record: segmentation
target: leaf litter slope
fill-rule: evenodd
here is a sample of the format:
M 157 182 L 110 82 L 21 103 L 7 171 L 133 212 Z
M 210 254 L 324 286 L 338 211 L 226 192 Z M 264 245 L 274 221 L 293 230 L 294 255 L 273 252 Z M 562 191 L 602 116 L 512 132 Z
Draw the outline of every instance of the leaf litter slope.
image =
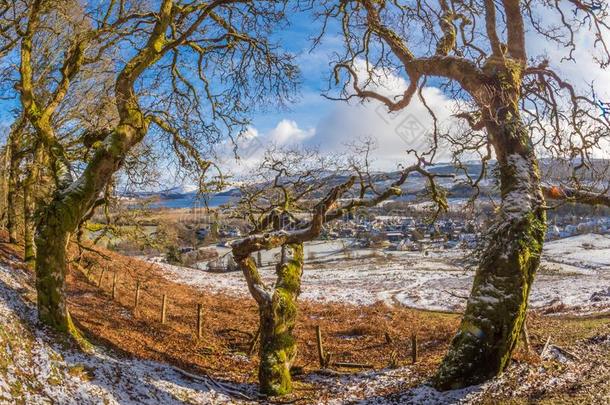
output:
M 115 357 L 96 347 L 91 353 L 85 354 L 65 344 L 59 344 L 36 324 L 36 311 L 32 303 L 24 299 L 23 295 L 32 296 L 31 288 L 24 280 L 29 276 L 21 270 L 1 265 L 0 270 L 0 316 L 3 321 L 0 327 L 0 403 L 15 403 L 32 404 L 47 403 L 70 404 L 172 404 L 193 403 L 209 404 L 234 403 L 236 394 L 253 390 L 251 386 L 221 383 L 201 376 L 195 378 L 169 365 L 152 361 Z
M 421 318 L 415 318 L 416 311 L 379 306 L 353 307 L 336 304 L 317 304 L 304 302 L 302 323 L 307 329 L 298 331 L 302 349 L 300 365 L 309 371 L 300 377 L 296 398 L 309 403 L 339 404 L 356 402 L 381 404 L 390 403 L 487 403 L 511 399 L 521 400 L 560 400 L 567 403 L 602 403 L 608 400 L 608 379 L 610 342 L 608 317 L 599 316 L 587 319 L 549 318 L 532 314 L 528 322 L 534 350 L 539 352 L 550 334 L 554 343 L 567 349 L 580 360 L 567 359 L 554 349 L 542 360 L 518 354 L 516 363 L 502 377 L 484 385 L 466 390 L 440 393 L 423 384 L 433 371 L 456 325 L 454 317 L 422 313 Z M 256 399 L 254 380 L 255 361 L 243 363 L 234 371 L 247 377 L 223 380 L 205 377 L 206 372 L 185 372 L 170 365 L 151 360 L 162 360 L 178 366 L 186 366 L 185 361 L 166 348 L 178 345 L 177 351 L 187 351 L 193 340 L 174 324 L 162 328 L 153 320 L 147 319 L 140 335 L 129 333 L 135 322 L 122 324 L 120 318 L 127 316 L 128 310 L 118 311 L 108 295 L 76 275 L 70 280 L 71 304 L 78 319 L 102 341 L 140 357 L 142 361 L 97 348 L 90 356 L 54 342 L 53 337 L 35 328 L 35 309 L 32 303 L 31 274 L 21 270 L 17 257 L 6 258 L 0 269 L 0 314 L 4 320 L 0 337 L 2 360 L 0 370 L 0 403 L 158 403 L 242 403 L 245 395 Z M 308 333 L 314 323 L 323 324 L 329 351 L 339 356 L 352 354 L 365 347 L 353 360 L 370 357 L 378 369 L 353 373 L 329 375 L 315 371 L 315 345 Z M 422 359 L 413 367 L 400 355 L 397 368 L 386 368 L 391 351 L 404 355 L 414 326 L 419 326 Z M 148 351 L 131 352 L 134 345 L 145 346 L 145 332 L 163 343 L 166 328 L 175 338 L 156 348 L 160 353 Z M 230 316 L 251 326 L 256 323 L 252 315 L 240 310 Z M 383 331 L 389 327 L 395 342 L 383 348 Z M 192 292 L 187 287 L 167 284 L 159 289 L 173 293 L 179 289 Z M 225 300 L 219 309 L 225 312 L 241 300 Z M 223 354 L 222 360 L 232 367 L 229 357 L 246 357 L 235 352 Z M 211 310 L 209 314 L 212 330 L 219 331 L 213 320 L 220 315 Z M 126 259 L 113 255 L 113 262 L 125 267 Z M 371 342 L 375 342 L 384 349 L 377 352 Z M 435 322 L 425 321 L 432 316 L 442 317 Z M 212 342 L 220 337 L 215 333 L 207 339 Z M 407 319 L 408 328 L 398 320 L 403 317 Z M 210 296 L 210 300 L 223 301 L 219 296 Z M 92 288 L 83 293 L 84 283 Z

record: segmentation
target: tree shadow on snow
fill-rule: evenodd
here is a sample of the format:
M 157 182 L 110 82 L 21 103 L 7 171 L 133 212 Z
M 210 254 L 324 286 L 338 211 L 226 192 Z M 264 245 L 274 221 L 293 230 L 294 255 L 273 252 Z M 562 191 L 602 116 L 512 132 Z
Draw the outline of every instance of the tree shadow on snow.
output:
M 475 396 L 482 390 L 482 386 L 473 386 L 462 389 L 442 392 L 435 389 L 429 384 L 423 384 L 406 389 L 402 388 L 403 384 L 408 384 L 413 376 L 406 366 L 403 373 L 400 369 L 371 370 L 350 374 L 328 375 L 315 372 L 302 377 L 306 381 L 320 384 L 320 388 L 326 390 L 335 398 L 346 397 L 345 403 L 354 404 L 369 404 L 373 405 L 396 404 L 412 404 L 439 405 L 463 403 L 471 395 Z M 371 395 L 358 400 L 351 399 L 355 391 L 360 391 L 365 387 L 365 391 L 389 392 L 393 393 Z

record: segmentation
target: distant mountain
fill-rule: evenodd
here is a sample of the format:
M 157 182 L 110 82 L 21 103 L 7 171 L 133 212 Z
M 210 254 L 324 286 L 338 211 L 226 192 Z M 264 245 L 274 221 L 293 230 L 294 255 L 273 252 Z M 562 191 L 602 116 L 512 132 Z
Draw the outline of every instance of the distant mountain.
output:
M 196 186 L 187 184 L 157 191 L 131 192 L 122 193 L 121 197 L 140 199 L 167 200 L 171 200 L 188 199 L 193 201 L 198 199 L 199 188 Z M 239 198 L 241 195 L 239 188 L 232 188 L 221 192 L 207 195 L 206 198 L 223 197 L 230 197 Z
M 161 191 L 160 193 L 163 194 L 186 194 L 195 193 L 198 191 L 199 187 L 194 185 L 182 185 L 180 186 Z
M 160 191 L 157 194 L 162 198 L 180 198 L 186 195 L 195 194 L 199 191 L 199 187 L 194 185 L 183 185 Z
M 241 196 L 241 192 L 239 188 L 234 188 L 221 192 L 214 194 L 217 196 L 239 197 Z
M 457 169 L 453 164 L 440 164 L 426 168 L 431 172 L 443 177 L 436 177 L 437 184 L 447 190 L 449 197 L 462 198 L 471 196 L 474 192 L 468 177 L 473 181 L 479 177 L 482 167 L 479 161 L 463 162 L 463 169 Z M 193 197 L 198 193 L 198 187 L 193 185 L 182 185 L 155 192 L 140 192 L 125 194 L 124 196 L 139 198 L 157 198 L 169 200 Z M 549 159 L 541 159 L 540 163 L 543 180 L 555 181 L 567 178 L 570 172 L 570 164 Z M 415 172 L 410 175 L 408 180 L 402 186 L 403 198 L 411 198 L 425 190 L 428 185 L 428 179 L 422 175 Z M 487 175 L 479 183 L 480 193 L 484 195 L 496 195 L 497 191 L 493 175 L 494 161 L 490 161 L 487 168 Z M 387 187 L 401 176 L 401 171 L 392 171 L 390 172 L 376 172 L 371 175 L 373 181 L 379 189 Z M 326 186 L 332 187 L 345 182 L 351 174 L 347 173 L 330 173 L 326 174 Z M 236 183 L 233 188 L 217 193 L 209 195 L 208 197 L 230 197 L 237 198 L 241 197 L 240 184 Z M 592 163 L 600 168 L 608 164 L 604 159 Z M 257 186 L 264 187 L 269 185 L 262 183 Z

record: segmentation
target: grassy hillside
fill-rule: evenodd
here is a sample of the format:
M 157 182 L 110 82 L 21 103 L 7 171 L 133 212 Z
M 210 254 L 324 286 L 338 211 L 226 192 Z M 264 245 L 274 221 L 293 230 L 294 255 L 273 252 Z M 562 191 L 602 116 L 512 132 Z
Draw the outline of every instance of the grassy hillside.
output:
M 21 265 L 19 247 L 1 243 L 0 248 L 0 314 L 4 321 L 0 326 L 0 403 L 179 403 L 264 402 L 255 391 L 256 356 L 251 349 L 252 337 L 256 330 L 255 306 L 247 300 L 219 294 L 202 294 L 191 288 L 165 280 L 154 266 L 108 252 L 109 262 L 92 253 L 82 264 L 92 269 L 87 275 L 74 267 L 69 281 L 71 309 L 76 320 L 95 347 L 91 353 L 84 353 L 43 330 L 36 324 L 32 275 Z M 458 323 L 458 316 L 377 305 L 364 307 L 303 302 L 297 333 L 299 349 L 296 392 L 288 399 L 300 403 L 348 403 L 359 398 L 376 403 L 602 403 L 610 398 L 610 315 L 571 318 L 531 313 L 528 320 L 531 342 L 529 354 L 520 346 L 513 364 L 503 376 L 482 386 L 441 394 L 425 385 L 437 366 Z M 324 371 L 318 370 L 314 325 L 322 325 L 326 347 L 335 360 L 369 364 L 371 369 L 354 370 L 337 367 Z M 202 340 L 195 337 L 195 307 L 199 301 L 205 307 L 205 332 Z M 140 279 L 145 286 L 137 315 L 133 313 L 133 279 Z M 160 298 L 164 293 L 169 297 L 168 321 L 164 326 L 159 323 Z M 417 364 L 411 364 L 410 340 L 413 333 L 418 335 L 419 356 Z M 115 270 L 119 281 L 114 301 L 111 295 L 111 284 Z M 550 340 L 543 357 L 539 355 L 550 335 Z M 98 288 L 102 268 L 105 274 Z

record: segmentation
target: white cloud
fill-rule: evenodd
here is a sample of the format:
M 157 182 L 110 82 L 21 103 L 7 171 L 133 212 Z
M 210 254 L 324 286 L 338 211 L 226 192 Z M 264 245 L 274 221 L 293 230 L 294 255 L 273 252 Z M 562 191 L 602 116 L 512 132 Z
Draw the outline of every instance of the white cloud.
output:
M 315 136 L 315 128 L 310 128 L 306 129 L 300 128 L 295 120 L 281 119 L 276 126 L 267 132 L 262 132 L 253 126 L 249 127 L 235 139 L 235 144 L 228 140 L 218 149 L 219 165 L 225 173 L 237 176 L 250 173 L 257 165 L 260 161 L 266 149 L 271 145 L 282 146 L 302 145 Z M 235 148 L 236 146 L 238 159 L 235 156 Z
M 333 152 L 346 151 L 346 145 L 357 140 L 370 137 L 376 140 L 377 148 L 373 153 L 374 165 L 381 169 L 394 169 L 399 164 L 407 164 L 414 161 L 408 157 L 407 150 L 412 149 L 422 152 L 428 149 L 431 142 L 431 136 L 433 129 L 433 120 L 424 105 L 417 97 L 408 106 L 399 112 L 390 114 L 385 106 L 379 102 L 375 101 L 360 103 L 345 103 L 337 102 L 333 109 L 325 117 L 321 119 L 316 128 L 316 136 L 309 142 L 318 144 L 322 150 Z M 454 124 L 455 120 L 451 118 L 454 102 L 446 97 L 437 88 L 427 87 L 422 92 L 428 104 L 434 111 L 440 126 L 445 129 Z M 450 152 L 446 147 L 442 147 L 441 154 L 437 156 L 437 161 L 447 161 L 450 157 Z
M 282 146 L 284 145 L 297 144 L 301 143 L 311 138 L 315 135 L 315 128 L 301 129 L 295 121 L 291 120 L 283 119 L 277 125 L 274 129 L 272 129 L 266 137 L 268 141 L 276 144 Z
M 375 100 L 366 101 L 334 102 L 325 116 L 321 118 L 316 127 L 316 135 L 309 140 L 308 144 L 318 144 L 322 150 L 336 153 L 345 151 L 347 144 L 363 138 L 372 138 L 376 140 L 377 148 L 373 153 L 374 165 L 381 169 L 394 169 L 397 165 L 410 163 L 414 160 L 408 156 L 407 150 L 414 149 L 420 152 L 428 150 L 434 126 L 433 118 L 422 101 L 415 95 L 407 107 L 398 112 L 390 113 L 385 105 Z M 446 130 L 456 124 L 456 120 L 452 118 L 455 108 L 455 102 L 443 94 L 437 87 L 426 87 L 421 91 L 426 103 L 434 112 L 440 130 Z M 404 78 L 388 71 L 376 71 L 376 81 L 366 88 L 393 99 L 401 97 L 409 84 Z M 451 156 L 450 150 L 442 146 L 436 161 L 448 161 Z M 358 75 L 363 77 L 366 69 L 365 62 L 360 60 L 355 63 L 354 69 Z

